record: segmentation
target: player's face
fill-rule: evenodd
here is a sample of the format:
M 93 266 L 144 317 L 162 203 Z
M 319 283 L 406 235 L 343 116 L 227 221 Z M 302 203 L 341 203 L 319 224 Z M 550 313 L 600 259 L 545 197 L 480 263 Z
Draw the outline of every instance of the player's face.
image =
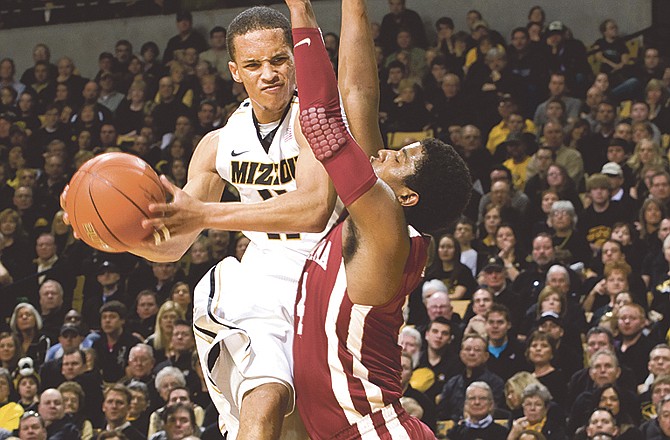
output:
M 404 191 L 409 191 L 404 182 L 407 177 L 415 172 L 419 163 L 423 160 L 425 153 L 423 146 L 419 142 L 406 146 L 399 150 L 380 150 L 377 156 L 371 158 L 372 166 L 377 176 L 394 190 L 396 196 L 400 197 Z
M 235 81 L 243 84 L 252 102 L 255 114 L 261 124 L 277 121 L 290 101 L 295 88 L 295 73 L 293 53 L 281 29 L 265 29 L 250 32 L 236 37 L 233 41 L 235 48 L 235 60 L 228 63 L 232 76 Z

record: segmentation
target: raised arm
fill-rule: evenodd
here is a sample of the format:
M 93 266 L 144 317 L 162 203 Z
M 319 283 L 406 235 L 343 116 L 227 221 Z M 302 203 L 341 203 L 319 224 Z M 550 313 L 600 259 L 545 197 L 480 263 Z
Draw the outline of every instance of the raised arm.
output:
M 301 122 L 305 135 L 317 158 L 324 166 L 333 182 L 338 194 L 348 208 L 355 231 L 357 246 L 354 256 L 347 264 L 347 271 L 355 276 L 348 277 L 348 293 L 354 302 L 371 305 L 384 304 L 395 294 L 400 284 L 404 265 L 409 253 L 409 238 L 402 208 L 390 187 L 375 175 L 367 155 L 346 130 L 342 119 L 336 80 L 308 0 L 287 0 L 291 15 L 295 47 L 296 73 L 300 94 Z M 351 4 L 363 5 L 360 0 L 355 0 Z M 358 62 L 353 57 L 349 62 Z M 367 115 L 374 118 L 376 124 L 376 115 Z M 363 276 L 355 275 L 358 270 Z
M 377 151 L 384 146 L 379 128 L 378 118 L 379 108 L 379 80 L 377 71 L 375 50 L 365 0 L 343 0 L 339 52 L 338 77 L 338 84 L 349 126 L 353 136 L 367 155 L 376 155 Z

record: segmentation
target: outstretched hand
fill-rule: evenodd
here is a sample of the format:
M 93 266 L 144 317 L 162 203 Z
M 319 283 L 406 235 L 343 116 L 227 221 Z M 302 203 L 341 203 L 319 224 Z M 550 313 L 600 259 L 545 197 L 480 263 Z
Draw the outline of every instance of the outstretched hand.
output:
M 66 208 L 66 203 L 67 193 L 69 189 L 69 184 L 66 184 L 61 194 L 60 195 L 60 205 L 62 209 L 64 212 L 63 218 L 63 222 L 67 225 L 71 225 L 68 214 Z M 73 234 L 76 239 L 80 238 L 76 232 L 73 227 Z
M 145 229 L 156 230 L 167 228 L 171 236 L 188 234 L 202 229 L 203 220 L 206 207 L 204 203 L 194 198 L 173 184 L 164 176 L 164 175 L 160 175 L 160 179 L 167 193 L 172 195 L 171 202 L 149 204 L 149 210 L 153 217 L 142 221 L 142 225 Z

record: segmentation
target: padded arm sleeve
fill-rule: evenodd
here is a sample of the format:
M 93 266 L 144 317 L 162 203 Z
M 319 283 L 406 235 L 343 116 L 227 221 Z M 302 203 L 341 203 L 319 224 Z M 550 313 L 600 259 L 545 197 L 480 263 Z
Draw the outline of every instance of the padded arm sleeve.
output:
M 348 131 L 344 123 L 339 102 L 339 97 L 334 69 L 328 57 L 320 32 L 317 28 L 298 28 L 293 30 L 296 75 L 299 90 L 300 120 L 303 132 L 317 159 L 323 164 L 344 204 L 348 206 L 371 188 L 377 180 L 369 159 Z

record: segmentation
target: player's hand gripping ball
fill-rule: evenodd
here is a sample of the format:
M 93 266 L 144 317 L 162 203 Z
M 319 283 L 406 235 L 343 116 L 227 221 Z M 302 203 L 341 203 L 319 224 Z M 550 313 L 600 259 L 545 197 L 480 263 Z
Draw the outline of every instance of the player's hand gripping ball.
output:
M 89 245 L 104 252 L 124 252 L 140 246 L 149 236 L 168 232 L 147 230 L 142 227 L 142 220 L 152 217 L 147 206 L 153 203 L 166 203 L 167 194 L 156 173 L 147 163 L 138 157 L 129 154 L 113 152 L 100 155 L 86 162 L 72 177 L 64 201 L 64 207 L 76 235 Z M 155 237 L 157 242 L 170 237 Z

